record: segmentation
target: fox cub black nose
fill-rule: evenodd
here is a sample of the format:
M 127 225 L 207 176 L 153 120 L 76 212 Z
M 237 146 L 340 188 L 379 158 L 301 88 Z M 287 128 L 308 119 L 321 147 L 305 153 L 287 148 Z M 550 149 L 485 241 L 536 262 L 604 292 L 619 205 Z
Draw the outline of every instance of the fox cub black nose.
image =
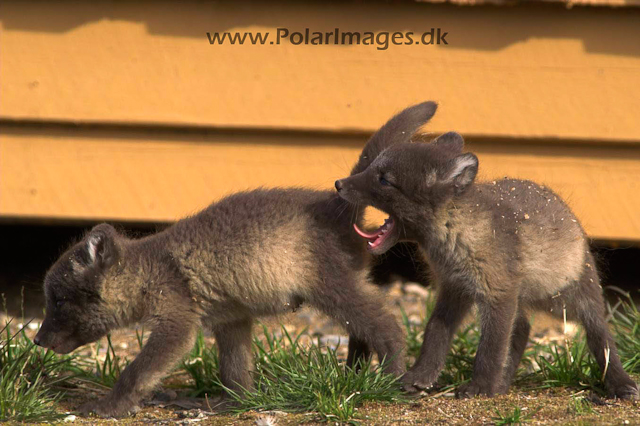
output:
M 39 337 L 37 336 L 35 337 L 34 337 L 33 341 L 36 345 L 41 346 L 41 342 Z
M 335 186 L 338 192 L 340 192 L 342 190 L 343 186 L 343 184 L 341 180 L 336 180 L 335 182 Z

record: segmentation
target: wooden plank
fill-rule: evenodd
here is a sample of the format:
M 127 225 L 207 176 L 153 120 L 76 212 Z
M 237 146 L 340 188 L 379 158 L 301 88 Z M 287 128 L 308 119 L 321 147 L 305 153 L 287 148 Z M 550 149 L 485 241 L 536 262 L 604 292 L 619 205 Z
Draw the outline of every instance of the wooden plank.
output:
M 420 100 L 435 99 L 443 104 L 431 128 L 437 132 L 455 129 L 467 135 L 640 142 L 640 42 L 640 9 L 576 8 L 567 11 L 563 6 L 524 4 L 512 7 L 468 7 L 400 2 L 377 4 L 234 2 L 159 1 L 152 3 L 91 1 L 87 2 L 4 1 L 0 6 L 0 54 L 0 119 L 76 122 L 145 123 L 199 126 L 372 131 L 395 111 Z M 307 26 L 312 31 L 408 32 L 419 34 L 439 27 L 448 33 L 446 46 L 402 45 L 379 51 L 376 46 L 294 45 L 286 41 L 279 45 L 210 45 L 205 33 L 220 31 L 264 31 L 274 35 L 278 27 L 304 31 Z
M 335 179 L 345 176 L 357 157 L 366 138 L 358 136 L 296 134 L 282 133 L 261 134 L 222 132 L 170 132 L 107 130 L 13 128 L 0 132 L 0 217 L 7 218 L 149 221 L 172 221 L 197 211 L 211 202 L 233 192 L 263 186 L 301 186 L 331 190 Z M 568 199 L 591 236 L 603 239 L 640 241 L 640 199 L 640 149 L 629 146 L 567 145 L 528 142 L 523 143 L 474 140 L 468 146 L 480 156 L 480 176 L 486 180 L 506 175 L 536 180 L 549 186 Z

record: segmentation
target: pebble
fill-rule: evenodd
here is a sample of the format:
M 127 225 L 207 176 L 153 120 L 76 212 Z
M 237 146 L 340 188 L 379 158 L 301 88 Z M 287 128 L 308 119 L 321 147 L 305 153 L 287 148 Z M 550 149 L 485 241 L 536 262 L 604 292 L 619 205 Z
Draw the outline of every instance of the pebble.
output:
M 424 287 L 418 284 L 414 283 L 403 284 L 402 289 L 403 293 L 406 294 L 415 295 L 426 299 L 429 295 L 429 291 Z
M 341 344 L 348 344 L 348 336 L 342 335 L 328 334 L 330 335 L 324 335 L 319 338 L 321 344 L 333 348 L 337 348 Z
M 183 421 L 187 423 L 192 422 L 196 422 L 200 421 L 206 417 L 206 415 L 199 409 L 193 409 L 189 410 L 186 410 L 177 412 L 178 418 L 181 419 L 187 419 Z
M 255 421 L 255 425 L 258 426 L 273 426 L 277 424 L 277 420 L 275 417 L 271 416 L 259 416 Z
M 408 319 L 410 325 L 417 326 L 422 326 L 424 323 L 424 321 L 421 316 L 417 315 L 410 315 Z

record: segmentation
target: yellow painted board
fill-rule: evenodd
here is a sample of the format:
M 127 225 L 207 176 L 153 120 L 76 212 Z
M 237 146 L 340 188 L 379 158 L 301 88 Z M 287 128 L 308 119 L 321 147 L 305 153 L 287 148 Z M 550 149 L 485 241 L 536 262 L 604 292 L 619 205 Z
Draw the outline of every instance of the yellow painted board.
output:
M 399 2 L 386 4 L 356 3 L 201 2 L 191 1 L 126 2 L 16 1 L 0 2 L 0 120 L 157 124 L 212 127 L 373 131 L 394 112 L 420 100 L 435 99 L 442 105 L 430 129 L 439 132 L 454 129 L 467 135 L 631 142 L 640 142 L 640 9 L 593 8 L 543 4 L 523 4 L 511 7 L 477 6 Z M 437 27 L 448 33 L 446 46 L 401 45 L 378 51 L 378 46 L 294 45 L 285 39 L 280 45 L 210 45 L 206 32 L 270 32 L 273 42 L 277 28 L 314 31 L 409 32 L 420 34 Z
M 0 132 L 0 217 L 30 219 L 70 219 L 144 221 L 172 221 L 196 212 L 213 201 L 233 192 L 264 186 L 301 186 L 319 189 L 332 189 L 335 180 L 348 174 L 366 139 L 358 136 L 318 135 L 277 133 L 267 134 L 103 130 L 33 129 L 14 128 Z M 472 140 L 467 147 L 479 155 L 481 179 L 492 179 L 506 175 L 534 180 L 550 186 L 568 200 L 592 237 L 614 240 L 640 240 L 640 149 L 628 146 L 500 142 Z

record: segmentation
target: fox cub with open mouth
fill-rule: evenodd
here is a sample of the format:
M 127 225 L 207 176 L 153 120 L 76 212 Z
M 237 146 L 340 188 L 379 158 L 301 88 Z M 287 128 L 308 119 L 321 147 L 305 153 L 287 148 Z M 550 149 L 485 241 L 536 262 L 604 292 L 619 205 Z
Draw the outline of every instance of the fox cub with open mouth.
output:
M 479 159 L 472 153 L 462 153 L 464 142 L 460 135 L 450 132 L 429 143 L 399 143 L 387 148 L 362 172 L 336 182 L 336 187 L 341 197 L 350 202 L 373 206 L 391 215 L 377 231 L 368 233 L 356 228 L 357 233 L 366 239 L 371 253 L 382 254 L 401 239 L 418 242 L 437 283 L 438 293 L 435 309 L 426 327 L 420 355 L 415 364 L 404 376 L 405 389 L 414 392 L 432 387 L 444 365 L 446 355 L 455 331 L 474 303 L 478 306 L 481 329 L 481 338 L 474 363 L 472 380 L 457 390 L 458 397 L 507 393 L 527 343 L 530 330 L 528 318 L 530 311 L 539 310 L 582 323 L 589 347 L 603 372 L 605 384 L 610 396 L 634 400 L 638 395 L 637 385 L 624 370 L 605 320 L 605 307 L 598 275 L 585 233 L 569 207 L 551 190 L 530 181 L 511 179 L 482 183 L 475 183 Z
M 353 220 L 362 225 L 363 211 L 340 198 L 335 192 L 291 188 L 286 189 L 264 189 L 234 194 L 154 235 L 139 239 L 128 238 L 108 224 L 98 225 L 60 257 L 47 273 L 45 280 L 46 316 L 34 342 L 59 353 L 67 353 L 84 344 L 95 341 L 115 329 L 137 322 L 144 322 L 151 327 L 151 335 L 138 356 L 125 368 L 108 397 L 81 407 L 83 413 L 94 412 L 103 416 L 121 416 L 135 410 L 140 400 L 192 347 L 199 327 L 205 326 L 214 332 L 219 353 L 221 382 L 238 394 L 253 390 L 251 338 L 254 317 L 290 312 L 305 302 L 331 316 L 350 333 L 349 365 L 373 348 L 380 360 L 386 359 L 386 372 L 400 376 L 405 370 L 403 333 L 395 318 L 385 307 L 384 300 L 367 281 L 369 256 L 365 243 L 350 230 Z M 436 112 L 436 104 L 427 101 L 393 118 L 372 136 L 354 168 L 353 173 L 363 171 L 388 143 L 405 141 Z

